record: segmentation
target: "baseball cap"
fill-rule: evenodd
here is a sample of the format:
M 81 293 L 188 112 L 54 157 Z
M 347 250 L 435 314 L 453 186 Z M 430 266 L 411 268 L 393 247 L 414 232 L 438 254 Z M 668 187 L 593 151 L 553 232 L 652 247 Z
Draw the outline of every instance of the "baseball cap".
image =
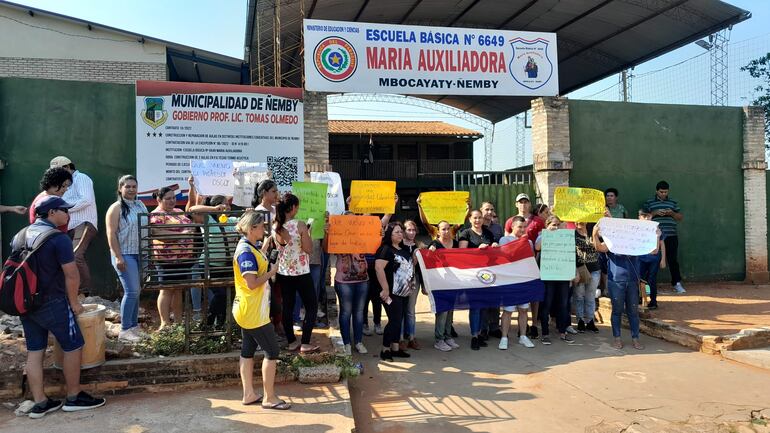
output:
M 528 201 L 530 201 L 529 196 L 525 193 L 521 193 L 516 196 L 516 200 L 515 201 L 517 202 L 524 199 Z
M 57 156 L 50 161 L 50 168 L 62 167 L 71 164 L 72 162 L 70 159 L 65 156 Z
M 51 195 L 44 198 L 36 205 L 35 211 L 37 215 L 46 215 L 50 210 L 57 209 L 69 209 L 74 206 L 65 201 L 60 197 Z

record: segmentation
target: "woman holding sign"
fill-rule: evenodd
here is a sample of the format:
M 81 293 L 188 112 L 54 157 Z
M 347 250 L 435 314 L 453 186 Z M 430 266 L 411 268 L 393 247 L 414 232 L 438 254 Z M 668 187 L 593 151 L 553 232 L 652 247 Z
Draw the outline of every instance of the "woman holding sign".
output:
M 381 289 L 380 298 L 383 302 L 388 317 L 388 321 L 383 334 L 383 347 L 380 354 L 380 359 L 392 361 L 394 357 L 407 358 L 411 356 L 399 347 L 404 312 L 407 307 L 409 296 L 414 289 L 413 280 L 414 268 L 411 255 L 403 244 L 404 228 L 400 221 L 388 225 L 381 245 L 376 254 L 375 269 L 377 278 Z
M 539 317 L 541 324 L 541 341 L 543 345 L 550 345 L 551 341 L 549 335 L 549 326 L 551 311 L 555 312 L 557 328 L 561 340 L 569 344 L 574 344 L 574 339 L 566 332 L 570 322 L 569 299 L 570 280 L 543 280 L 545 287 L 545 297 L 539 308 Z M 539 252 L 542 251 L 542 244 L 545 231 L 554 232 L 561 228 L 563 223 L 556 215 L 552 215 L 546 221 L 546 228 L 537 239 L 535 243 L 535 250 Z M 541 263 L 544 260 L 541 253 Z M 574 249 L 572 251 L 573 256 L 574 258 Z
M 282 308 L 283 327 L 289 344 L 288 349 L 293 351 L 300 347 L 301 353 L 309 353 L 317 351 L 319 347 L 309 344 L 316 319 L 318 304 L 309 267 L 310 257 L 313 248 L 308 225 L 301 221 L 294 219 L 299 210 L 300 204 L 298 197 L 292 194 L 286 194 L 276 207 L 276 219 L 274 239 L 278 250 L 278 270 L 277 281 L 280 286 L 283 301 Z M 299 342 L 294 335 L 292 315 L 296 298 L 296 291 L 300 294 L 306 312 L 302 326 L 301 348 Z
M 453 310 L 450 310 L 435 314 L 435 322 L 434 333 L 435 339 L 434 348 L 443 352 L 451 351 L 460 347 L 454 340 L 451 334 L 453 319 Z M 432 251 L 439 249 L 450 249 L 459 247 L 459 242 L 455 239 L 452 227 L 447 221 L 440 221 L 437 226 L 438 233 L 438 237 L 431 242 L 428 248 Z

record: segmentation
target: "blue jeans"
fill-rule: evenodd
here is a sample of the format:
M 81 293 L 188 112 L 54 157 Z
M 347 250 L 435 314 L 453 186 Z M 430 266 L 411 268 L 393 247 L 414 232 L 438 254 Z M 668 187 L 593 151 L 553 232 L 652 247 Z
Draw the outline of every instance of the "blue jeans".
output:
M 638 281 L 617 281 L 608 280 L 608 289 L 612 303 L 611 321 L 613 336 L 617 338 L 621 337 L 621 329 L 622 315 L 624 311 L 627 315 L 633 339 L 639 339 L 639 328 L 640 324 L 638 312 L 638 308 L 639 286 Z
M 574 292 L 575 314 L 578 320 L 582 320 L 587 323 L 594 320 L 594 315 L 596 308 L 596 290 L 598 286 L 601 274 L 600 270 L 590 272 L 590 281 L 586 283 L 578 283 L 575 287 Z
M 453 320 L 453 310 L 447 311 L 435 314 L 435 322 L 434 335 L 436 342 L 441 341 L 447 340 L 452 338 L 451 333 L 452 324 Z
M 313 286 L 315 290 L 316 298 L 318 301 L 320 292 L 321 269 L 322 265 L 318 264 L 310 264 L 309 267 L 311 277 L 313 282 Z M 300 311 L 303 306 L 301 299 L 298 296 L 293 312 L 293 321 L 296 323 L 300 322 Z M 312 318 L 314 325 L 318 319 Z
M 353 338 L 354 345 L 363 341 L 363 321 L 364 317 L 363 310 L 366 299 L 368 295 L 368 281 L 353 283 L 347 283 L 335 282 L 334 286 L 339 300 L 340 309 L 339 314 L 339 325 L 342 338 L 344 344 L 351 344 L 351 340 L 350 325 L 352 316 Z
M 469 322 L 471 334 L 472 337 L 477 337 L 481 329 L 481 309 L 468 309 L 469 318 Z
M 645 281 L 650 287 L 650 304 L 657 304 L 657 276 L 660 264 L 660 256 L 656 256 L 657 260 L 650 262 L 641 260 L 639 261 L 640 269 L 640 278 Z
M 416 331 L 416 304 L 419 293 L 419 288 L 415 288 L 412 293 L 408 297 L 408 301 L 404 312 L 403 335 L 404 339 L 407 340 L 414 338 Z
M 112 266 L 116 271 L 124 291 L 121 303 L 121 329 L 126 330 L 138 326 L 140 282 L 139 263 L 138 255 L 128 254 L 122 255 L 126 266 L 125 272 L 118 270 L 115 257 L 111 257 Z

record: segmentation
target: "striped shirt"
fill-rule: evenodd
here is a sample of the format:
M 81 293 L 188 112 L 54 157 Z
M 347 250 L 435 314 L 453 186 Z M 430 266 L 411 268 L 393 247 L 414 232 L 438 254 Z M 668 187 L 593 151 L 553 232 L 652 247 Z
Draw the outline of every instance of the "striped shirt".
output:
M 647 200 L 643 206 L 643 210 L 646 212 L 651 213 L 658 210 L 664 210 L 669 209 L 677 213 L 681 211 L 676 201 L 670 199 L 662 200 L 656 196 Z M 652 220 L 659 223 L 659 227 L 662 233 L 669 237 L 673 236 L 677 236 L 677 221 L 671 216 L 653 216 Z
M 72 175 L 73 179 L 72 184 L 62 197 L 65 201 L 73 206 L 69 211 L 70 219 L 68 229 L 72 230 L 87 222 L 92 224 L 98 230 L 97 215 L 97 210 L 92 180 L 89 176 L 76 170 Z
M 141 201 L 135 200 L 124 200 L 130 209 L 124 218 L 121 207 L 118 228 L 118 238 L 121 254 L 128 255 L 139 255 L 139 213 L 147 213 L 147 209 Z

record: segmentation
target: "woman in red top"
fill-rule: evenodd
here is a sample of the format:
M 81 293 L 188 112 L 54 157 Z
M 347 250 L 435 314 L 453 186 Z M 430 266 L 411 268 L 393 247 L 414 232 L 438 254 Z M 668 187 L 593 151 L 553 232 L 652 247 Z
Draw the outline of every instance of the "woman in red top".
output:
M 52 195 L 62 197 L 72 183 L 72 175 L 64 167 L 55 167 L 46 170 L 40 182 L 40 187 L 41 191 L 35 198 L 29 208 L 29 219 L 30 223 L 34 223 L 36 216 L 36 209 L 39 202 L 46 197 Z M 67 233 L 69 225 L 65 224 L 57 227 L 62 232 Z
M 533 242 L 536 240 L 540 233 L 545 227 L 545 221 L 550 215 L 549 207 L 545 204 L 538 204 L 535 208 L 535 212 L 532 220 L 527 227 L 526 233 L 528 238 Z

